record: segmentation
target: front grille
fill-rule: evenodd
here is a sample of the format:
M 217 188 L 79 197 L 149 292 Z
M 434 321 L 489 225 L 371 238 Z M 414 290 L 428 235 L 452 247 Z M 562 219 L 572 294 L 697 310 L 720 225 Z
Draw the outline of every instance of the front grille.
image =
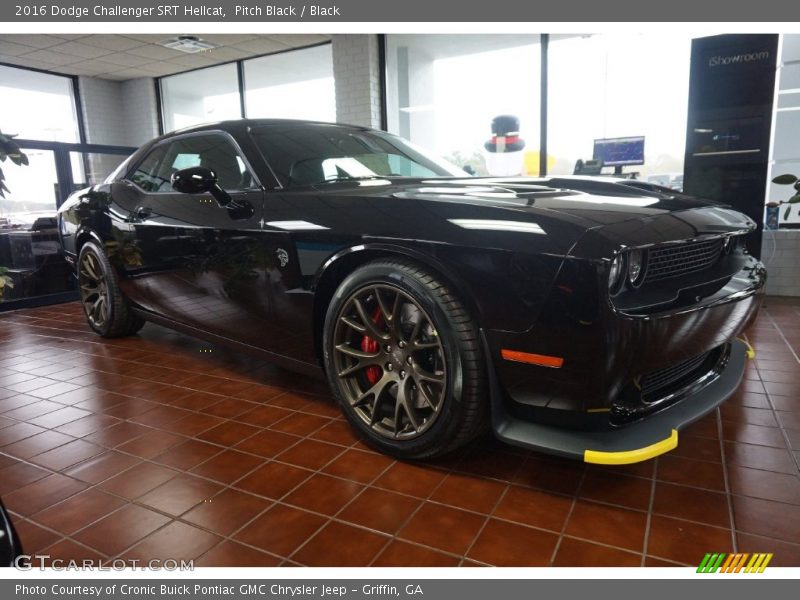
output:
M 716 262 L 722 252 L 723 240 L 719 239 L 703 241 L 672 245 L 662 248 L 655 248 L 650 251 L 645 283 L 658 281 L 707 269 Z
M 661 396 L 667 389 L 680 382 L 683 383 L 683 380 L 696 379 L 699 374 L 694 373 L 703 365 L 711 352 L 707 352 L 702 354 L 665 368 L 651 372 L 640 378 L 639 385 L 643 402 L 651 402 Z

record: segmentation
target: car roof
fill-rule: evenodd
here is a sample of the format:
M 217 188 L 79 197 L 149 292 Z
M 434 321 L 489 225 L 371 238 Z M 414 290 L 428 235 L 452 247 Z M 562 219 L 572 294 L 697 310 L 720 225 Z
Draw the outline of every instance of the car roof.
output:
M 307 125 L 341 127 L 369 131 L 373 129 L 364 126 L 318 121 L 295 119 L 282 119 L 265 118 L 261 119 L 238 119 L 217 121 L 200 124 L 167 132 L 153 141 L 158 141 L 180 135 L 191 133 L 216 130 L 220 130 L 235 134 L 241 134 L 254 127 L 265 126 L 302 126 Z

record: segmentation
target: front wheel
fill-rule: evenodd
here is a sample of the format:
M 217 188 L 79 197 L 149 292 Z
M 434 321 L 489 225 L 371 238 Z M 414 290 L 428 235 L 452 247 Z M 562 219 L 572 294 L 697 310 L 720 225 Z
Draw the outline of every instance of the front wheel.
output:
M 133 313 L 120 289 L 115 270 L 98 244 L 87 241 L 81 248 L 78 259 L 77 277 L 82 305 L 90 327 L 101 336 L 108 338 L 132 335 L 141 329 L 145 321 Z
M 400 458 L 426 458 L 450 451 L 474 438 L 485 425 L 486 403 L 485 399 L 486 379 L 477 326 L 462 303 L 440 278 L 417 264 L 399 260 L 382 260 L 366 264 L 344 280 L 335 294 L 326 317 L 324 333 L 324 359 L 329 382 L 347 418 L 371 446 Z

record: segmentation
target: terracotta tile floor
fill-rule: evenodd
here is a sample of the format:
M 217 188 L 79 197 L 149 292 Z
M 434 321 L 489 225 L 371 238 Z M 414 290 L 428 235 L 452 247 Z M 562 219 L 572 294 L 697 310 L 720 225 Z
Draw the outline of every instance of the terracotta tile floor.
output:
M 454 456 L 427 464 L 404 464 L 370 451 L 349 430 L 322 384 L 150 324 L 136 338 L 105 341 L 90 333 L 76 303 L 0 315 L 0 490 L 28 552 L 63 558 L 155 558 L 196 559 L 197 565 L 435 565 L 654 565 L 697 564 L 706 551 L 775 552 L 774 565 L 800 565 L 800 301 L 773 298 L 747 335 L 758 351 L 737 394 L 718 411 L 682 432 L 679 449 L 654 461 L 618 468 L 590 467 L 508 447 L 487 439 Z

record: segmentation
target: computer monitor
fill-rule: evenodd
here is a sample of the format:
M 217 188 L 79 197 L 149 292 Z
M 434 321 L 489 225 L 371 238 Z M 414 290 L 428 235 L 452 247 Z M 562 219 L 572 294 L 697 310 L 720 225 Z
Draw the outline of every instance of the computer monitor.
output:
M 613 138 L 598 139 L 594 140 L 593 158 L 603 161 L 604 166 L 613 166 L 617 172 L 621 172 L 621 167 L 629 165 L 644 165 L 644 146 L 645 140 L 644 136 L 637 136 L 635 137 Z

